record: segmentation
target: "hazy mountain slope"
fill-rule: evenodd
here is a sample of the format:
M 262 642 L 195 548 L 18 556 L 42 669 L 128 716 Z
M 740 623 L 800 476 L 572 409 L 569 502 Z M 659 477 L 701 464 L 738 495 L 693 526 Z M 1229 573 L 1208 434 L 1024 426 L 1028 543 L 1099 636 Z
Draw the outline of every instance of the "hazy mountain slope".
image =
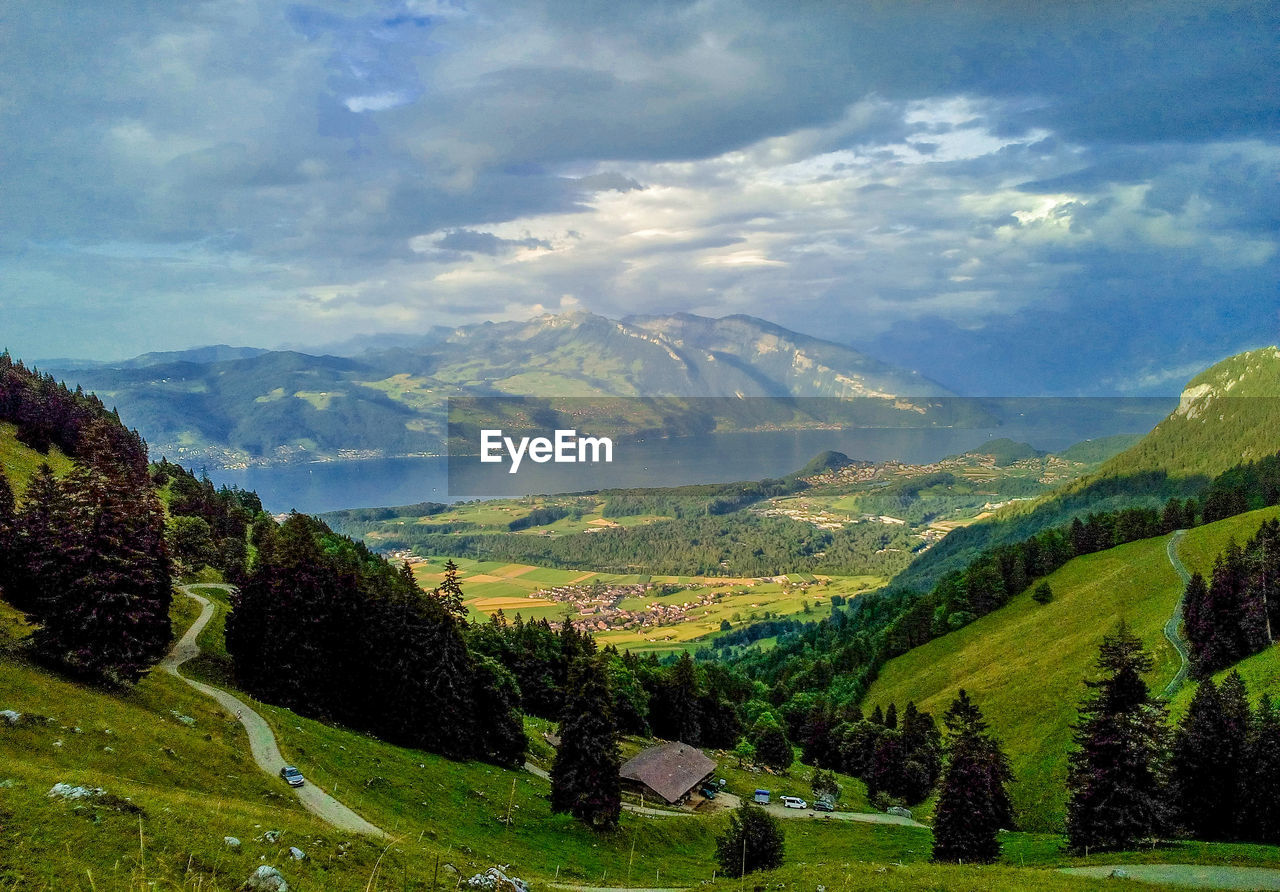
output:
M 850 348 L 812 338 L 743 315 L 719 320 L 683 315 L 621 322 L 582 312 L 514 322 L 431 330 L 411 345 L 369 350 L 352 359 L 285 351 L 255 353 L 249 348 L 210 348 L 171 354 L 154 354 L 110 366 L 64 369 L 61 375 L 99 393 L 141 429 L 156 453 L 191 462 L 231 465 L 257 460 L 351 455 L 399 455 L 442 450 L 445 398 L 459 395 L 736 397 L 943 396 L 948 391 L 918 375 L 870 359 Z M 891 411 L 908 412 L 917 407 L 909 403 Z
M 1178 407 L 1137 443 L 1102 464 L 1096 471 L 1039 499 L 1007 508 L 988 521 L 956 531 L 913 563 L 896 581 L 919 589 L 928 588 L 948 570 L 960 568 L 979 551 L 1003 543 L 1021 540 L 1041 530 L 1093 512 L 1125 507 L 1156 507 L 1171 497 L 1194 497 L 1212 477 L 1238 464 L 1280 452 L 1280 349 L 1272 347 L 1236 355 L 1218 363 L 1193 378 L 1184 389 Z
M 1256 460 L 1280 450 L 1280 349 L 1275 346 L 1236 355 L 1212 366 L 1192 379 L 1183 390 L 1178 408 L 1139 443 L 1099 468 L 1099 475 L 1118 475 L 1159 468 L 1173 475 L 1215 475 L 1239 463 Z
M 1072 560 L 1047 578 L 1055 597 L 1045 606 L 1033 602 L 1030 588 L 999 609 L 957 631 L 934 640 L 886 663 L 863 705 L 897 703 L 900 709 L 909 701 L 940 715 L 961 687 L 972 694 L 1012 759 L 1015 781 L 1011 792 L 1022 829 L 1059 831 L 1065 812 L 1066 757 L 1084 679 L 1090 676 L 1101 638 L 1123 617 L 1158 660 L 1147 680 L 1154 688 L 1168 682 L 1181 663 L 1161 632 L 1182 592 L 1182 584 L 1165 555 L 1168 536 L 1136 542 Z M 1232 538 L 1242 542 L 1251 536 L 1263 520 L 1280 514 L 1280 509 L 1269 508 L 1193 529 L 1184 536 L 1179 552 L 1190 571 L 1208 572 L 1204 555 L 1217 553 Z

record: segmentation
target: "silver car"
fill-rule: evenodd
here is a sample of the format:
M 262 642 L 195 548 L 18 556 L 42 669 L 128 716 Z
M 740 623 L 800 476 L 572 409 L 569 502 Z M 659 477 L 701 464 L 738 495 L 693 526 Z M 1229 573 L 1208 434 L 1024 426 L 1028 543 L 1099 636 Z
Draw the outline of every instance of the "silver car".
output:
M 280 775 L 291 787 L 300 787 L 304 785 L 305 780 L 299 769 L 293 766 L 285 766 L 280 771 Z

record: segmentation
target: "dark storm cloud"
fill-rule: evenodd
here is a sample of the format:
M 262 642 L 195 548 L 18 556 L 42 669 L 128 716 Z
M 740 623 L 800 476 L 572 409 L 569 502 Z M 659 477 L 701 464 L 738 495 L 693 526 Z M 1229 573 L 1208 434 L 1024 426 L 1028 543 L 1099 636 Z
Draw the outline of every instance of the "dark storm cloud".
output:
M 322 340 L 378 327 L 465 321 L 579 304 L 603 312 L 741 311 L 865 346 L 961 387 L 1001 391 L 1015 385 L 1074 391 L 1088 374 L 1107 388 L 1155 386 L 1161 371 L 1276 335 L 1276 236 L 1280 219 L 1280 5 L 1258 2 L 1013 3 L 519 2 L 394 1 L 377 3 L 27 4 L 8 11 L 0 35 L 0 137 L 5 145 L 0 191 L 0 310 L 22 330 L 23 350 L 54 354 L 155 350 L 205 340 Z M 1140 318 L 1140 338 L 1121 337 Z

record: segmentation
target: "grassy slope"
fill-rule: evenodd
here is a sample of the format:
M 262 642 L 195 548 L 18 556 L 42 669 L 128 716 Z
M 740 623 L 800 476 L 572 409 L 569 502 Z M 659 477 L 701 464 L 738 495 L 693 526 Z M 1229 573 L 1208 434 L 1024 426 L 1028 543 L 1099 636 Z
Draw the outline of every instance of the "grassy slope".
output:
M 1031 600 L 1030 589 L 1014 598 L 1007 606 L 958 631 L 916 649 L 888 663 L 867 696 L 867 704 L 914 701 L 940 716 L 959 688 L 967 689 L 982 708 L 994 731 L 1003 741 L 1015 771 L 1014 803 L 1023 828 L 1056 831 L 1063 818 L 1066 757 L 1083 681 L 1090 674 L 1101 636 L 1123 617 L 1156 656 L 1157 664 L 1148 681 L 1154 686 L 1167 682 L 1178 666 L 1176 655 L 1161 632 L 1181 593 L 1181 584 L 1166 557 L 1167 536 L 1072 560 L 1048 578 L 1056 598 L 1044 607 Z M 1179 550 L 1189 569 L 1202 569 L 1230 538 L 1247 539 L 1264 518 L 1277 515 L 1279 509 L 1268 509 L 1189 531 Z
M 71 468 L 71 460 L 65 456 L 55 447 L 51 449 L 48 455 L 42 455 L 19 442 L 16 437 L 16 426 L 7 422 L 0 422 L 0 466 L 17 494 L 22 492 L 31 476 L 35 474 L 41 464 L 47 462 L 56 473 L 61 474 L 65 473 Z
M 150 887 L 230 892 L 262 861 L 281 867 L 294 890 L 422 890 L 433 888 L 436 859 L 467 872 L 504 862 L 542 888 L 554 877 L 587 883 L 626 884 L 632 844 L 631 884 L 692 885 L 710 877 L 712 841 L 725 819 L 677 819 L 625 817 L 620 831 L 598 836 L 547 810 L 545 781 L 481 764 L 458 764 L 299 718 L 287 710 L 265 707 L 287 755 L 319 782 L 398 835 L 389 847 L 335 833 L 300 809 L 288 792 L 249 763 L 239 723 L 174 678 L 155 672 L 129 693 L 102 692 L 63 681 L 15 657 L 12 645 L 22 622 L 0 604 L 0 629 L 9 630 L 0 647 L 0 707 L 53 718 L 0 731 L 0 890 L 139 890 Z M 787 857 L 783 869 L 755 880 L 760 882 L 842 883 L 842 888 L 1102 889 L 1102 885 L 1040 869 L 959 870 L 926 864 L 931 839 L 927 830 L 797 819 L 786 823 Z M 47 798 L 47 791 L 56 781 L 100 786 L 144 809 L 141 815 Z M 1005 837 L 1009 861 L 1045 868 L 1067 863 L 1054 838 L 1011 833 Z M 1276 850 L 1202 847 L 1163 853 L 1173 860 L 1221 860 L 1224 854 L 1247 863 L 1274 862 Z M 195 618 L 194 604 L 179 598 L 173 618 L 180 627 Z M 221 844 L 224 834 L 242 839 L 243 851 L 233 854 Z M 309 852 L 305 862 L 287 860 L 290 844 Z M 732 784 L 756 784 L 756 777 L 729 772 Z M 217 649 L 219 630 L 202 636 L 202 645 Z M 262 837 L 267 828 L 284 831 L 277 844 Z M 439 879 L 446 887 L 458 881 L 444 868 Z M 498 819 L 514 804 L 510 828 Z M 172 711 L 195 719 L 188 727 Z

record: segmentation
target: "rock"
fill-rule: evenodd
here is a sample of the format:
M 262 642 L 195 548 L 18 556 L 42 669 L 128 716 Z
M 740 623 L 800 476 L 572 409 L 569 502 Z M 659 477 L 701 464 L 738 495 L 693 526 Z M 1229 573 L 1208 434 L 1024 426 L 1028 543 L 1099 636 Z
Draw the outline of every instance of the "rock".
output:
M 111 754 L 115 752 L 114 748 L 109 746 L 105 746 L 102 751 L 107 754 Z
M 450 863 L 446 863 L 442 865 L 442 867 L 445 873 L 455 876 L 461 874 L 457 867 Z
M 249 892 L 287 892 L 288 886 L 282 875 L 276 868 L 266 865 L 261 865 L 245 882 L 240 888 Z
M 886 810 L 888 814 L 909 819 L 912 819 L 912 812 L 908 809 L 898 806 L 893 806 Z
M 1111 878 L 1125 879 L 1129 877 L 1129 874 L 1123 869 L 1118 868 L 1111 871 L 1108 875 Z
M 89 788 L 62 783 L 57 783 L 52 787 L 47 795 L 51 798 L 60 798 L 66 800 L 78 800 L 94 798 L 104 795 L 106 791 L 101 788 Z
M 241 842 L 238 838 L 230 836 L 226 836 L 223 841 L 225 846 L 229 849 L 234 850 L 239 850 L 241 846 Z
M 281 831 L 277 830 L 269 830 L 265 832 L 264 837 L 265 841 L 273 844 L 278 843 L 281 837 Z
M 23 714 L 10 709 L 0 710 L 0 719 L 6 724 L 12 726 L 18 724 Z
M 484 873 L 473 876 L 467 882 L 468 888 L 478 890 L 482 892 L 529 892 L 529 886 L 522 880 L 515 877 L 508 876 L 504 867 L 491 867 Z
M 289 852 L 290 857 L 294 860 L 300 861 L 306 859 L 306 855 L 304 851 L 296 847 L 290 847 Z
M 192 717 L 180 713 L 176 710 L 170 710 L 170 714 L 181 723 L 187 726 L 193 726 L 196 724 L 196 720 Z

